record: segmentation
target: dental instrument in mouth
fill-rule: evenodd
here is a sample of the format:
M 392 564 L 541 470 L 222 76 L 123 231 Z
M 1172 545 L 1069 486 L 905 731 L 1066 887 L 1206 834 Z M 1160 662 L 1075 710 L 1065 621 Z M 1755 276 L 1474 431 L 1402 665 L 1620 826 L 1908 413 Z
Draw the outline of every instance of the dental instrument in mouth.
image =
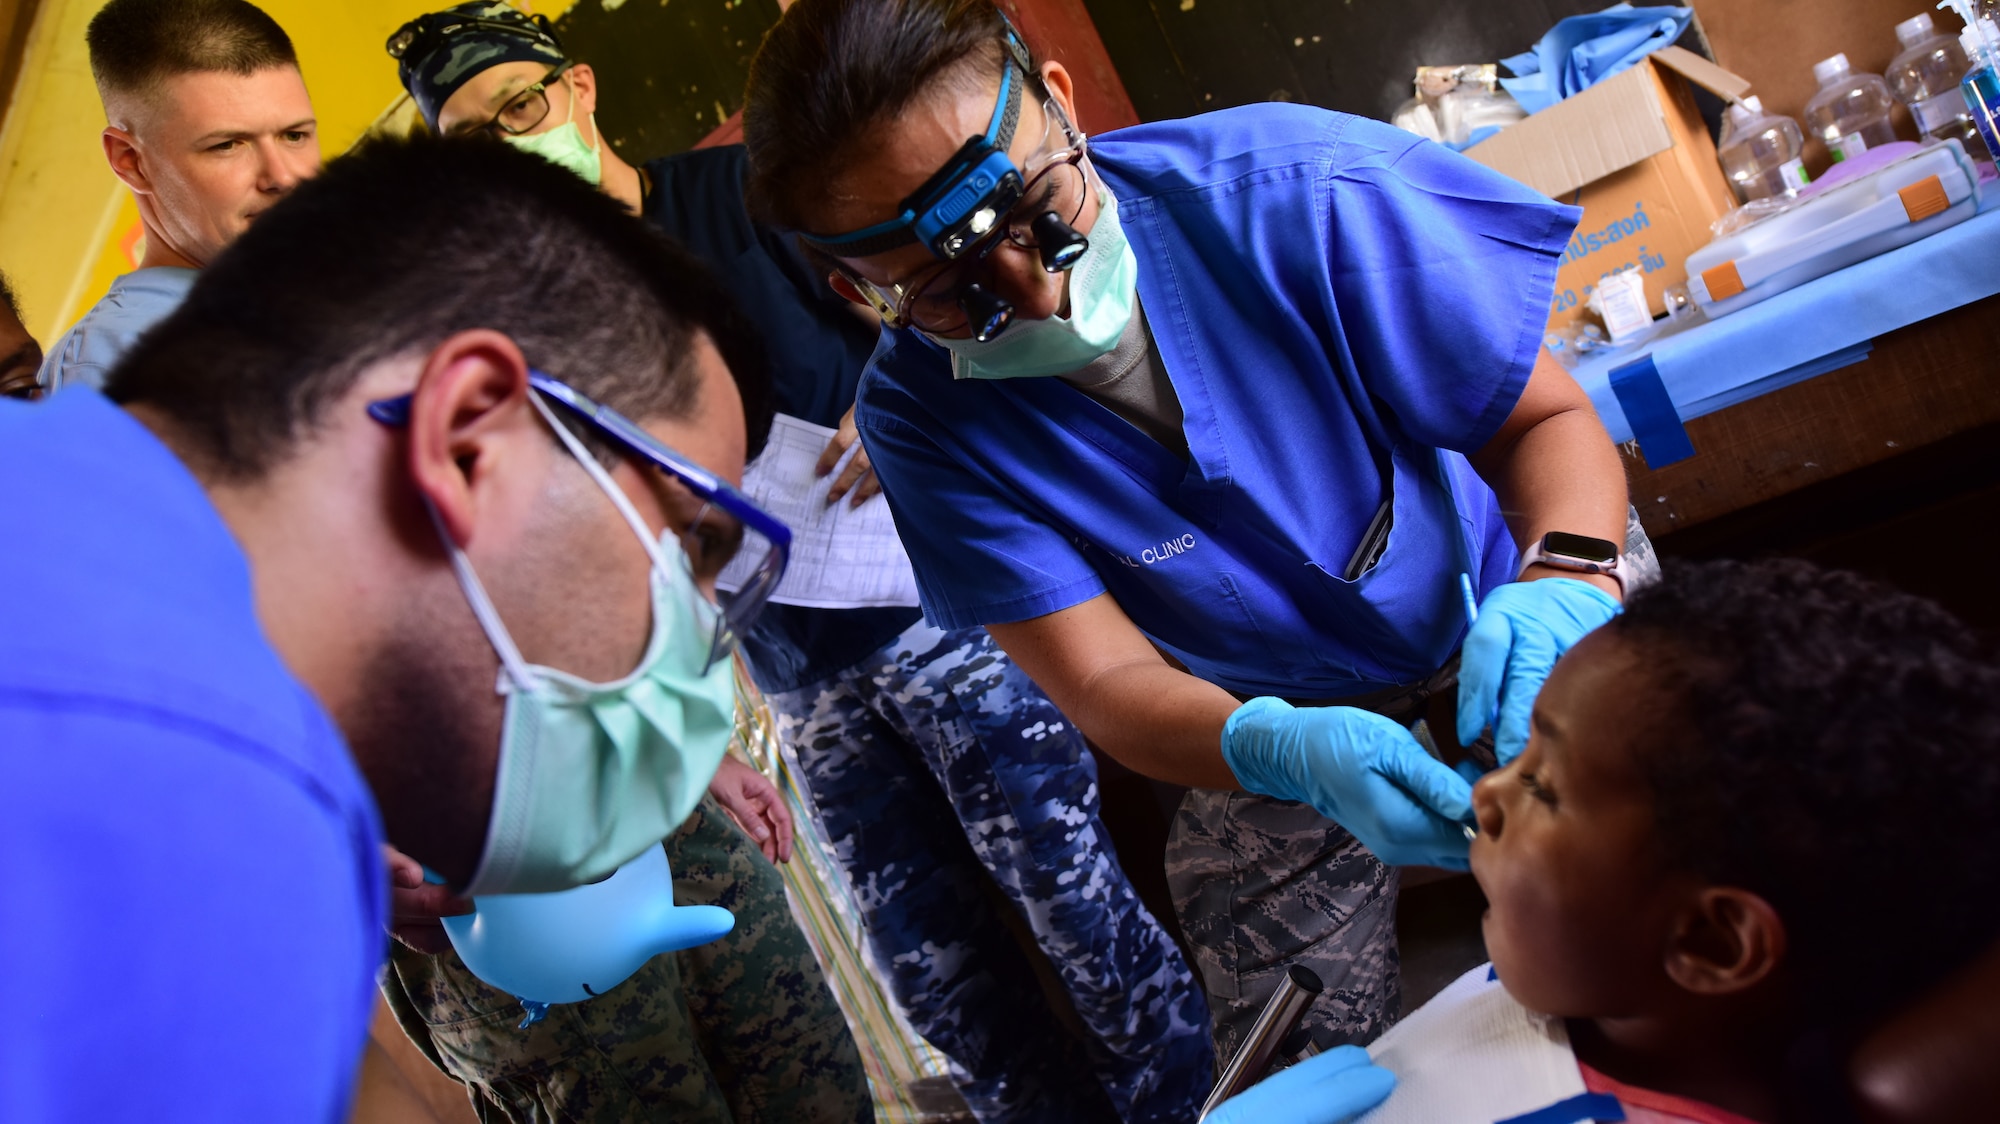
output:
M 1477 623 L 1478 615 L 1478 606 L 1473 584 L 1469 573 L 1462 572 L 1459 576 L 1459 585 L 1468 629 Z M 1477 835 L 1476 827 L 1468 825 L 1460 825 L 1468 842 L 1473 841 Z

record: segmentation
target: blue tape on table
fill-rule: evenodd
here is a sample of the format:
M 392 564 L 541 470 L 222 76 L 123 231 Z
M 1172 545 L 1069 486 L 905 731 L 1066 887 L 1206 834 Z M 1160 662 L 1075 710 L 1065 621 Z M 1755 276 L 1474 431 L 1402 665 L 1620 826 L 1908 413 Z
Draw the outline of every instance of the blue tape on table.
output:
M 1677 411 L 1685 417 L 1700 417 L 1773 392 L 1787 386 L 1861 362 L 1872 353 L 1872 340 L 1849 347 L 1741 385 L 1725 389 L 1711 396 L 1677 406 Z
M 2000 184 L 1984 183 L 1982 214 L 1940 233 L 1828 275 L 1722 318 L 1669 334 L 1631 351 L 1583 363 L 1572 373 L 1590 395 L 1614 441 L 1627 441 L 1636 435 L 1610 383 L 1609 372 L 1643 355 L 1651 358 L 1679 418 L 1689 420 L 1858 360 L 1868 342 L 1890 331 L 2000 293 Z
M 1583 1122 L 1618 1122 L 1627 1120 L 1624 1109 L 1615 1096 L 1602 1093 L 1584 1093 L 1537 1110 L 1498 1121 L 1494 1124 L 1579 1124 Z
M 1608 375 L 1609 383 L 1649 468 L 1654 470 L 1693 457 L 1695 451 L 1652 358 L 1649 354 L 1614 369 Z

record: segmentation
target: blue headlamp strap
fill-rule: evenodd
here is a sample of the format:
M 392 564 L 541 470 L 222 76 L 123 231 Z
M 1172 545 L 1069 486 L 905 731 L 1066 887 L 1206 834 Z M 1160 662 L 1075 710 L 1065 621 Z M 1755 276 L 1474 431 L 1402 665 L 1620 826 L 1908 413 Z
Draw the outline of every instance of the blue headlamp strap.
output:
M 827 237 L 800 234 L 805 244 L 836 257 L 859 258 L 887 252 L 913 242 L 925 243 L 937 257 L 950 260 L 987 230 L 979 227 L 982 215 L 989 225 L 1013 205 L 1022 188 L 1020 171 L 1007 156 L 1020 116 L 1023 89 L 1033 71 L 1029 54 L 1010 23 L 1003 40 L 1006 51 L 1000 93 L 984 136 L 971 137 L 938 172 L 900 203 L 897 217 L 847 234 Z

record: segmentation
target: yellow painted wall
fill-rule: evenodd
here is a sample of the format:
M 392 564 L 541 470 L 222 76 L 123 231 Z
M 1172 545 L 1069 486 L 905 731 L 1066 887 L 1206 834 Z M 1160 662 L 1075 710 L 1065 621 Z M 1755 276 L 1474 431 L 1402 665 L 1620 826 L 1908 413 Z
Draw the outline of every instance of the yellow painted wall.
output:
M 85 26 L 105 0 L 45 0 L 30 37 L 16 94 L 0 132 L 0 266 L 15 283 L 28 327 L 47 346 L 101 297 L 114 277 L 133 268 L 139 223 L 135 205 L 105 164 L 99 139 L 105 121 L 89 71 L 84 39 Z M 445 5 L 451 0 L 257 0 L 291 36 L 320 122 L 322 153 L 330 157 L 345 150 L 401 99 L 395 65 L 382 48 L 389 35 L 410 17 Z M 538 0 L 518 5 L 556 18 L 576 0 Z

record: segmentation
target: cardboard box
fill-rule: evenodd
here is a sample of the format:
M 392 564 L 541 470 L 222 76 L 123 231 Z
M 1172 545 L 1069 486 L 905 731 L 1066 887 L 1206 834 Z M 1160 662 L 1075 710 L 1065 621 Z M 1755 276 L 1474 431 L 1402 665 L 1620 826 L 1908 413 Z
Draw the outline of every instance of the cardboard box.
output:
M 1736 204 L 1719 164 L 1713 141 L 1694 104 L 1689 81 L 1733 101 L 1749 90 L 1748 82 L 1679 47 L 1666 47 L 1652 54 L 1645 62 L 1523 120 L 1466 151 L 1466 155 L 1556 199 L 1583 207 L 1584 213 L 1559 267 L 1550 317 L 1551 329 L 1580 317 L 1599 277 L 1633 265 L 1644 271 L 1648 305 L 1654 314 L 1664 313 L 1663 290 L 1684 280 L 1687 255 L 1713 239 L 1710 224 Z

